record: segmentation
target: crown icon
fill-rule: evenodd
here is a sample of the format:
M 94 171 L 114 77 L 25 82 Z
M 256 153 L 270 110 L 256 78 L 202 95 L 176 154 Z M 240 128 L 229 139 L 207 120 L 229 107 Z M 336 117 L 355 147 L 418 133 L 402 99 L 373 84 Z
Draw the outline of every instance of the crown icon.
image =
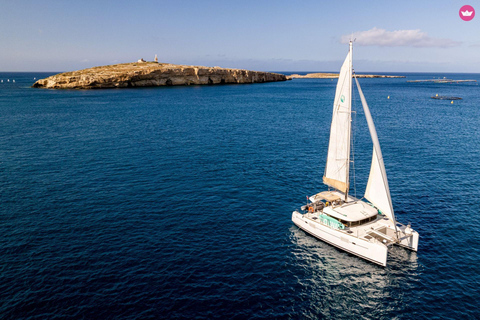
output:
M 468 17 L 472 15 L 473 11 L 472 11 L 464 10 L 466 11 L 461 11 L 461 12 L 464 17 Z

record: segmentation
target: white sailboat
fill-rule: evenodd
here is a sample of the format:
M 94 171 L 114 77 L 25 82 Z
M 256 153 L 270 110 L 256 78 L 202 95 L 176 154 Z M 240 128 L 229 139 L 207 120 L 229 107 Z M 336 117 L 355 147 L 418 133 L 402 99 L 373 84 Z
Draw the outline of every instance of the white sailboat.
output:
M 350 48 L 347 56 L 341 68 L 336 89 L 330 135 L 327 160 L 323 182 L 334 190 L 320 192 L 308 198 L 310 202 L 298 211 L 294 211 L 292 215 L 292 221 L 301 229 L 319 239 L 350 253 L 385 267 L 387 263 L 388 250 L 394 245 L 398 245 L 414 251 L 418 250 L 419 234 L 408 225 L 402 224 L 396 221 L 393 209 L 384 163 L 375 127 L 366 101 L 357 79 L 355 79 L 368 125 L 373 144 L 373 152 L 370 172 L 364 197 L 368 202 L 349 195 L 350 179 L 351 111 L 353 75 L 352 60 L 352 42 L 350 42 Z

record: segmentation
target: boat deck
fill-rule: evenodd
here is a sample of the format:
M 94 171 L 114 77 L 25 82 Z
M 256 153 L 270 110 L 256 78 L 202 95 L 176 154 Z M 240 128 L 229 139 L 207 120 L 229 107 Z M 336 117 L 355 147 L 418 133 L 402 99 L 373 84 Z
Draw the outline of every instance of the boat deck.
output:
M 355 227 L 345 227 L 345 229 L 336 229 L 337 231 L 345 234 L 351 236 L 371 242 L 380 242 L 387 245 L 391 245 L 395 243 L 395 227 L 389 219 L 382 215 L 378 214 L 375 220 Z M 332 229 L 332 227 L 323 223 L 319 218 L 319 214 L 322 214 L 322 211 L 318 211 L 314 212 L 307 212 L 304 217 L 310 221 L 324 225 Z M 406 226 L 397 222 L 397 230 L 404 234 Z

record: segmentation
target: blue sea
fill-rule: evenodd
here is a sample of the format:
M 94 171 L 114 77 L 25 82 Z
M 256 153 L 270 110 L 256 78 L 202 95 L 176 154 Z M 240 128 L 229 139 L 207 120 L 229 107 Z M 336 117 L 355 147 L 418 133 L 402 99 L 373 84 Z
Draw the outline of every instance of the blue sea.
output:
M 406 83 L 410 80 L 438 77 L 480 80 L 480 74 L 407 74 L 405 79 L 359 79 L 375 121 L 387 171 L 396 217 L 401 223 L 410 223 L 421 234 L 418 253 L 395 247 L 390 253 L 387 268 L 380 267 L 325 244 L 299 230 L 291 221 L 291 212 L 307 202 L 305 197 L 326 189 L 322 182 L 336 82 L 329 79 L 297 79 L 293 81 L 261 84 L 96 90 L 50 90 L 29 88 L 37 80 L 53 73 L 0 73 L 0 180 L 0 319 L 471 319 L 480 318 L 480 236 L 478 220 L 480 195 L 480 88 L 477 83 L 450 84 Z M 360 101 L 355 99 L 353 123 L 355 159 L 351 193 L 363 197 L 371 159 L 372 146 Z M 455 102 L 431 99 L 435 94 L 463 97 Z

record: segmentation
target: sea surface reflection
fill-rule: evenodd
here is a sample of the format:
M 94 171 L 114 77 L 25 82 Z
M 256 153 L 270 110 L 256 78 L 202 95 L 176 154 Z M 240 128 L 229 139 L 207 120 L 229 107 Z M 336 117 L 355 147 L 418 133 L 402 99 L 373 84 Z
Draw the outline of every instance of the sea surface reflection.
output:
M 351 317 L 369 319 L 386 316 L 395 318 L 397 312 L 401 312 L 404 307 L 404 297 L 412 288 L 415 282 L 421 275 L 421 269 L 417 260 L 417 253 L 398 247 L 392 248 L 389 253 L 388 264 L 386 268 L 373 264 L 336 248 L 309 235 L 293 226 L 290 230 L 290 240 L 293 244 L 291 252 L 292 263 L 302 269 L 302 276 L 297 278 L 303 289 L 301 294 L 307 307 L 304 316 L 312 318 L 316 315 L 321 315 L 327 318 L 347 318 Z M 362 310 L 363 314 L 358 314 L 358 310 Z

